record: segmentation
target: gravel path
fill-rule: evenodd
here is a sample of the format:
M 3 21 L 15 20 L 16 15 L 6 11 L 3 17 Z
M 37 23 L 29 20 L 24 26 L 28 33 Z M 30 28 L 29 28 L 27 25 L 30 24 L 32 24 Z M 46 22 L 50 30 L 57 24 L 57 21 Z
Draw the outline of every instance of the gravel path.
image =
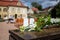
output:
M 9 40 L 9 30 L 17 29 L 18 28 L 14 27 L 14 24 L 8 23 L 8 24 L 4 22 L 0 22 L 0 40 Z

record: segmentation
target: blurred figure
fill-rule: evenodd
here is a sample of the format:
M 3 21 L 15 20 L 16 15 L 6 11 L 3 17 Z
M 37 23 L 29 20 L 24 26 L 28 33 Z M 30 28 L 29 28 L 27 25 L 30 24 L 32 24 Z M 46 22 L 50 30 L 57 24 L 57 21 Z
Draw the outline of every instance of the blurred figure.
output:
M 8 16 L 6 14 L 3 19 L 5 22 L 8 22 Z
M 19 15 L 17 19 L 16 17 L 15 25 L 18 29 L 20 25 L 21 27 L 23 25 L 24 19 L 22 17 L 22 13 L 20 16 Z
M 11 23 L 9 22 L 13 21 L 13 16 L 11 14 L 8 19 L 8 22 L 6 23 Z

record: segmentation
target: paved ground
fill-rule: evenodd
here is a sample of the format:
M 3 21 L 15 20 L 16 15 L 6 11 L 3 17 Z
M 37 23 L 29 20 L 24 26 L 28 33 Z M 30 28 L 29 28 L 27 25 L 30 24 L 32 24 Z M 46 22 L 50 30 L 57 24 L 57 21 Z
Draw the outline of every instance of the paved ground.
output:
M 4 22 L 0 22 L 0 40 L 9 40 L 9 32 L 7 31 L 14 29 L 15 29 L 17 28 L 13 26 L 15 25 L 10 23 L 8 24 Z

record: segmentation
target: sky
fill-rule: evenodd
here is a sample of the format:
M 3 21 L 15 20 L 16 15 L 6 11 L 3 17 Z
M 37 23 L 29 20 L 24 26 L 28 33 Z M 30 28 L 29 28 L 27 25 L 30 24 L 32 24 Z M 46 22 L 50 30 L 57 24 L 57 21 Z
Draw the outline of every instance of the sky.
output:
M 31 3 L 34 2 L 36 2 L 40 4 L 40 6 L 41 4 L 43 9 L 46 8 L 50 6 L 56 6 L 54 5 L 58 4 L 59 0 L 55 1 L 57 0 L 19 0 L 25 4 L 23 5 L 30 7 L 31 8 L 32 7 Z

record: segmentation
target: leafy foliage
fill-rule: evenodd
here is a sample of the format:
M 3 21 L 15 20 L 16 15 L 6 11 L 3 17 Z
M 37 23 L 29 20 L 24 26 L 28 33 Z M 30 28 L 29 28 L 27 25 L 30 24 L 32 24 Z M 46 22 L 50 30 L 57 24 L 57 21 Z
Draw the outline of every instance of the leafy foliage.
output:
M 42 6 L 36 2 L 32 2 L 31 5 L 36 8 L 38 8 L 38 10 L 42 10 Z
M 38 26 L 35 27 L 35 31 L 41 31 L 41 29 L 47 25 L 51 25 L 51 19 L 50 15 L 45 18 L 46 17 L 39 17 L 39 18 L 36 24 Z M 44 20 L 47 19 L 47 21 Z
M 45 26 L 45 22 L 44 18 L 40 17 L 42 18 L 39 18 L 36 24 L 37 26 L 35 28 L 36 31 L 40 31 L 42 27 L 43 28 Z
M 56 5 L 55 9 L 56 7 L 56 16 L 60 18 L 60 3 L 57 4 L 59 5 Z
M 60 18 L 60 1 L 54 8 L 57 10 L 53 12 L 56 12 L 56 17 Z M 49 13 L 50 14 L 52 14 L 51 10 Z M 54 13 L 54 15 L 55 15 L 55 14 Z
M 51 22 L 51 18 L 49 14 L 46 19 L 47 19 L 46 25 L 51 25 L 52 23 Z

